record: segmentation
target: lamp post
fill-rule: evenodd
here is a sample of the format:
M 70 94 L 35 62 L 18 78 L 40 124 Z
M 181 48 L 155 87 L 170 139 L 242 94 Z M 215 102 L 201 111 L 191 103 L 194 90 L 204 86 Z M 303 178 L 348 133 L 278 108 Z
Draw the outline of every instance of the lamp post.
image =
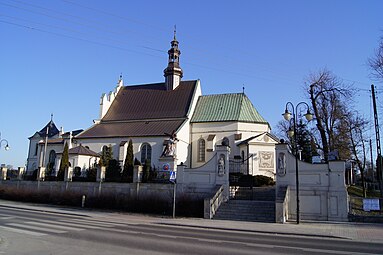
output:
M 1 145 L 4 141 L 6 144 L 4 149 L 7 151 L 11 148 L 10 147 L 7 140 L 5 139 L 1 139 L 1 131 L 0 134 L 0 148 L 1 150 Z
M 293 148 L 295 157 L 296 175 L 296 223 L 299 224 L 300 220 L 300 211 L 299 188 L 299 174 L 298 155 L 299 147 L 298 149 L 297 128 L 297 122 L 298 117 L 297 114 L 299 106 L 305 105 L 307 109 L 307 113 L 305 114 L 304 115 L 307 121 L 311 121 L 313 117 L 313 114 L 311 114 L 309 106 L 307 103 L 303 102 L 298 103 L 294 109 L 294 105 L 290 102 L 287 102 L 285 108 L 285 112 L 282 114 L 285 120 L 290 121 L 291 116 L 293 121 L 292 127 L 291 128 L 291 123 L 288 132 L 287 133 L 290 138 L 293 138 L 294 144 Z M 290 113 L 288 109 L 290 107 L 292 111 L 292 113 Z

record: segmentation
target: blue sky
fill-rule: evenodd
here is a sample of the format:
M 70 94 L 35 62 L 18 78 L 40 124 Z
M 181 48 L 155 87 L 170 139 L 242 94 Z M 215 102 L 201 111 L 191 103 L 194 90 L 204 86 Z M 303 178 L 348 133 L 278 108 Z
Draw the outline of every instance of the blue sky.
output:
M 295 103 L 306 100 L 303 88 L 305 78 L 312 72 L 327 68 L 349 83 L 360 89 L 355 95 L 356 108 L 369 118 L 371 113 L 369 88 L 372 82 L 366 62 L 373 53 L 383 32 L 383 1 L 335 1 L 331 0 L 307 1 L 147 1 L 46 0 L 0 0 L 0 28 L 1 36 L 0 59 L 0 130 L 3 139 L 7 139 L 11 147 L 10 151 L 4 151 L 4 141 L 0 153 L 0 163 L 22 166 L 26 163 L 29 137 L 45 125 L 53 112 L 55 124 L 66 131 L 89 127 L 94 119 L 98 118 L 100 95 L 114 88 L 121 72 L 127 85 L 150 83 L 164 81 L 163 70 L 167 64 L 167 55 L 175 23 L 181 51 L 180 63 L 184 71 L 184 80 L 201 79 L 203 94 L 211 94 L 241 92 L 243 85 L 247 95 L 264 118 L 275 128 L 287 101 Z M 383 84 L 375 83 L 379 88 Z

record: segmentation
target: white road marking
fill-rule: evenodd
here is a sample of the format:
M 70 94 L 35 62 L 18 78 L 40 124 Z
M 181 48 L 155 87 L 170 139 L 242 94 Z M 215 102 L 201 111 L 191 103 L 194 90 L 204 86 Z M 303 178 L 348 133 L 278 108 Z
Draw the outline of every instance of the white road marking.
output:
M 45 228 L 34 226 L 27 225 L 15 223 L 8 223 L 5 225 L 9 226 L 25 228 L 33 230 L 36 230 L 46 232 L 54 233 L 58 234 L 65 233 L 68 231 L 57 230 L 46 228 Z
M 51 227 L 58 229 L 68 230 L 69 231 L 81 231 L 86 230 L 83 228 L 77 228 L 65 226 L 59 225 L 55 224 L 57 225 L 52 226 L 52 224 L 50 224 L 39 222 L 24 222 L 25 224 L 41 226 L 44 226 L 48 228 Z
M 67 219 L 65 220 L 60 220 L 60 222 L 77 222 L 79 224 L 88 224 L 93 226 L 106 227 L 115 227 L 117 225 L 123 225 L 121 224 L 115 223 L 111 223 L 101 222 L 93 221 L 78 219 Z
M 60 221 L 45 220 L 39 219 L 38 222 L 42 222 L 51 224 L 55 225 L 55 226 L 59 224 L 61 226 L 68 226 L 73 227 L 77 227 L 80 225 L 77 223 L 69 223 L 73 221 L 64 222 Z M 89 225 L 89 226 L 83 224 L 83 225 L 80 226 L 87 229 L 99 229 L 102 227 L 94 226 Z
M 12 219 L 17 217 L 13 216 L 7 216 L 5 217 L 0 217 L 0 220 L 7 220 Z
M 25 230 L 20 229 L 16 228 L 1 226 L 0 227 L 2 229 L 7 230 L 13 232 L 24 234 L 35 236 L 44 236 L 48 234 L 33 231 Z

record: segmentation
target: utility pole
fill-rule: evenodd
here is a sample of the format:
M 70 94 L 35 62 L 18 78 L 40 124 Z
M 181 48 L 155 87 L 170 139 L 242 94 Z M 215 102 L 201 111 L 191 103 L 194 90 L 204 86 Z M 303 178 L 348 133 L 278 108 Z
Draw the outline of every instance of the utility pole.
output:
M 373 104 L 374 115 L 375 127 L 376 136 L 377 154 L 377 166 L 376 164 L 377 172 L 377 178 L 379 185 L 380 193 L 381 197 L 383 197 L 382 168 L 382 161 L 381 150 L 380 141 L 379 128 L 377 111 L 375 93 L 374 86 L 372 83 L 371 87 Z
M 372 182 L 373 184 L 375 180 L 374 171 L 373 155 L 372 148 L 372 141 L 370 138 L 369 142 L 370 152 L 371 168 L 372 178 Z

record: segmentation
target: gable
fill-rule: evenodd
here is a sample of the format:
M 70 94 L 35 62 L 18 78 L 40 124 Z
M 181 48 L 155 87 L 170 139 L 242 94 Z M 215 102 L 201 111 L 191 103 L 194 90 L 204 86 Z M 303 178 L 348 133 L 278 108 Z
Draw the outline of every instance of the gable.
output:
M 273 135 L 267 132 L 266 132 L 259 134 L 260 135 L 253 136 L 242 141 L 237 144 L 237 146 L 239 146 L 251 144 L 257 144 L 261 143 L 263 144 L 267 143 L 271 144 L 275 144 L 279 143 L 279 139 Z

